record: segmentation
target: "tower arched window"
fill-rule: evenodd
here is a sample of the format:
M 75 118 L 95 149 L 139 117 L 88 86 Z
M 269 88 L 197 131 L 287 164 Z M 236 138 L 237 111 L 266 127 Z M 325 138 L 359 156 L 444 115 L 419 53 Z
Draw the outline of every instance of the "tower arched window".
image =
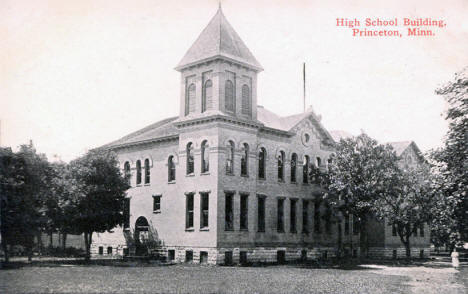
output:
M 168 182 L 172 182 L 175 181 L 176 177 L 176 171 L 175 167 L 174 156 L 170 155 L 168 159 Z
M 303 183 L 308 183 L 309 181 L 309 168 L 310 160 L 308 155 L 305 155 L 303 161 Z
M 320 157 L 316 157 L 316 164 L 318 168 L 320 168 L 322 164 L 321 159 Z
M 136 179 L 136 183 L 137 185 L 141 184 L 142 178 L 142 172 L 141 161 L 139 160 L 137 160 L 136 165 L 136 173 L 137 171 Z
M 250 117 L 251 117 L 251 97 L 250 90 L 248 85 L 243 85 L 242 90 L 242 99 L 241 110 L 242 114 L 246 115 Z
M 260 148 L 258 156 L 258 177 L 261 179 L 265 179 L 265 174 L 266 156 L 266 151 L 263 147 L 261 148 Z
M 187 162 L 186 171 L 187 175 L 195 173 L 194 172 L 194 154 L 193 145 L 191 142 L 187 144 L 186 150 L 187 158 Z
M 144 183 L 147 184 L 151 183 L 150 182 L 150 164 L 149 159 L 145 159 L 144 165 L 145 177 Z
M 235 103 L 234 86 L 232 81 L 231 80 L 227 80 L 225 84 L 225 107 L 226 111 L 233 112 L 235 112 Z
M 291 182 L 296 182 L 296 176 L 297 158 L 297 154 L 295 153 L 294 152 L 291 156 L 291 165 L 290 163 L 291 172 L 290 176 L 291 178 Z
M 196 87 L 194 83 L 190 84 L 187 90 L 186 100 L 186 104 L 185 115 L 187 115 L 195 112 L 196 102 Z
M 248 175 L 248 163 L 249 145 L 246 143 L 244 143 L 242 147 L 241 164 L 241 175 L 246 176 Z
M 201 149 L 201 155 L 202 159 L 201 166 L 201 172 L 204 173 L 208 172 L 209 170 L 209 145 L 207 141 L 206 140 L 202 142 Z
M 202 112 L 204 112 L 212 108 L 212 82 L 211 80 L 207 80 L 204 85 L 203 91 L 202 102 Z
M 226 147 L 227 151 L 226 156 L 226 173 L 229 174 L 233 174 L 234 172 L 234 142 L 230 141 L 229 141 Z
M 280 151 L 280 152 L 277 159 L 278 177 L 279 182 L 280 181 L 284 181 L 284 159 L 285 155 L 284 151 Z
M 125 162 L 124 167 L 124 175 L 128 185 L 130 186 L 131 184 L 131 175 L 130 164 L 127 160 L 127 162 Z

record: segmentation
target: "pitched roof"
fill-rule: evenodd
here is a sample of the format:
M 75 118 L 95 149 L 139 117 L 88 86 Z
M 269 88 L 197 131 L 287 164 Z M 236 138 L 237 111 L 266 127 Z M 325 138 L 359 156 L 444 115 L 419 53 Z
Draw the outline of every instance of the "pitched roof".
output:
M 226 19 L 220 7 L 217 12 L 184 56 L 176 68 L 178 70 L 191 65 L 198 63 L 198 62 L 221 57 L 247 65 L 257 70 L 264 70 L 259 63 Z
M 398 156 L 399 156 L 411 145 L 412 141 L 401 141 L 399 142 L 389 142 L 386 144 L 390 144 L 393 148 Z
M 312 117 L 313 122 L 319 132 L 326 138 L 330 140 L 334 140 L 330 134 L 323 126 L 320 122 L 320 118 L 316 115 L 311 106 L 303 113 L 282 117 L 266 109 L 262 106 L 257 106 L 257 119 L 267 127 L 270 128 L 277 129 L 285 131 L 291 131 L 295 126 L 308 117 Z
M 135 143 L 139 143 L 167 137 L 172 136 L 178 135 L 178 131 L 172 123 L 178 117 L 172 117 L 159 121 L 146 127 L 105 145 L 98 148 L 110 149 L 125 145 L 130 145 Z
M 330 134 L 337 143 L 338 141 L 339 143 L 340 139 L 344 139 L 353 137 L 354 136 L 350 133 L 343 130 L 333 130 L 329 132 L 331 133 Z

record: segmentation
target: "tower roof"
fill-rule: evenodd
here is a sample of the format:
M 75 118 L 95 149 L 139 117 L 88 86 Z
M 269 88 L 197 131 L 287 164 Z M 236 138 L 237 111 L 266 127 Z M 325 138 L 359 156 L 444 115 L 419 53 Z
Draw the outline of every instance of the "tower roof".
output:
M 259 71 L 264 70 L 259 63 L 226 19 L 220 7 L 217 12 L 182 59 L 176 68 L 176 70 L 180 70 L 188 66 L 198 63 L 218 58 L 222 58 L 245 65 Z

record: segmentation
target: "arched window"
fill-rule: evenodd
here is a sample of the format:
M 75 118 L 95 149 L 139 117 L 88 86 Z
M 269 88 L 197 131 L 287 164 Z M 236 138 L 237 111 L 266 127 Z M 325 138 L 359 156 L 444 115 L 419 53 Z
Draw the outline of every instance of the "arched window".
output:
M 244 143 L 242 147 L 241 164 L 241 175 L 246 176 L 248 175 L 248 163 L 249 145 L 246 143 Z
M 195 97 L 196 88 L 195 84 L 191 83 L 187 90 L 186 99 L 186 104 L 185 115 L 195 112 L 195 108 L 196 104 Z
M 201 172 L 204 173 L 209 171 L 209 145 L 207 141 L 206 140 L 202 142 L 201 149 L 201 155 L 202 159 L 201 166 Z
M 193 145 L 190 141 L 190 143 L 188 143 L 186 148 L 187 160 L 187 164 L 186 173 L 189 174 L 193 174 L 194 172 L 194 156 Z
M 284 158 L 285 156 L 284 151 L 280 151 L 280 152 L 277 159 L 278 177 L 279 182 L 280 181 L 284 181 Z
M 151 183 L 150 182 L 150 166 L 149 159 L 145 159 L 144 165 L 145 175 L 145 179 L 144 183 L 147 184 Z
M 322 163 L 321 162 L 321 158 L 320 157 L 316 157 L 316 164 L 318 168 L 320 168 Z
M 207 80 L 204 85 L 203 91 L 202 106 L 202 112 L 204 112 L 212 108 L 212 82 L 211 80 Z
M 130 164 L 127 160 L 127 162 L 125 162 L 124 167 L 124 175 L 128 185 L 130 186 L 131 184 L 131 175 Z
M 259 152 L 258 157 L 258 177 L 261 179 L 265 179 L 265 173 L 266 155 L 266 150 L 262 147 Z
M 234 172 L 234 165 L 233 167 L 234 159 L 234 142 L 230 141 L 229 141 L 226 147 L 227 151 L 226 156 L 226 173 L 231 174 L 235 173 Z
M 136 183 L 137 185 L 141 184 L 142 178 L 142 174 L 141 161 L 139 160 L 137 160 L 136 165 L 137 174 L 136 177 Z
M 175 181 L 176 177 L 176 173 L 174 160 L 174 156 L 170 155 L 168 159 L 168 182 L 170 182 Z
M 233 112 L 235 112 L 235 107 L 234 90 L 234 86 L 232 81 L 231 80 L 227 80 L 225 84 L 225 107 L 226 111 Z
M 291 182 L 296 182 L 296 176 L 297 158 L 297 154 L 295 153 L 294 152 L 291 156 L 291 175 L 290 173 L 291 178 Z
M 309 181 L 308 176 L 309 178 L 309 168 L 310 160 L 308 155 L 305 155 L 303 161 L 303 183 L 308 183 Z
M 241 110 L 242 114 L 246 115 L 250 117 L 251 117 L 251 99 L 250 90 L 248 85 L 243 85 L 242 90 L 242 105 Z

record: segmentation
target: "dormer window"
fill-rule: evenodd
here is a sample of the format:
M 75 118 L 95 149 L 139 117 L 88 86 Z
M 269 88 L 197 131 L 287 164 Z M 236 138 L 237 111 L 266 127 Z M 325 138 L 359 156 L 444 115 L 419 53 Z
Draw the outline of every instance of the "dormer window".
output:
M 234 87 L 233 83 L 231 80 L 227 80 L 225 84 L 225 107 L 226 111 L 235 113 Z

